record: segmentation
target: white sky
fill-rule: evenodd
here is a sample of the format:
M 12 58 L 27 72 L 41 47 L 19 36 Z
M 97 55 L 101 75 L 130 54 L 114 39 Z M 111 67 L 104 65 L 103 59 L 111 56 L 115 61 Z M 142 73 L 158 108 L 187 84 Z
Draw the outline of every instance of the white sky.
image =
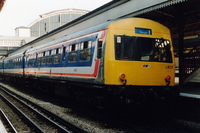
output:
M 32 22 L 39 18 L 39 15 L 53 11 L 57 10 L 66 9 L 70 8 L 87 10 L 91 11 L 113 0 L 6 0 L 6 2 L 1 12 L 0 13 L 0 37 L 1 35 L 8 36 L 15 36 L 15 28 L 22 26 L 27 26 Z

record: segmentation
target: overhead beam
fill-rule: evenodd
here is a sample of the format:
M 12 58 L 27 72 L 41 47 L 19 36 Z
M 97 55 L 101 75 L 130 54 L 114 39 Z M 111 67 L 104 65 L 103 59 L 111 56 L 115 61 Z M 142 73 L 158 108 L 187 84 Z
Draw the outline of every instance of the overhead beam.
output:
M 3 50 L 12 51 L 10 50 L 15 50 L 21 47 L 0 47 L 0 52 Z
M 179 43 L 178 42 L 179 46 L 179 52 L 178 50 L 179 56 L 179 85 L 183 85 L 184 74 L 184 70 L 183 66 L 184 60 L 183 54 L 184 46 L 184 22 L 185 22 L 183 13 L 182 9 L 183 10 L 181 5 L 179 5 L 178 8 L 179 12 L 179 16 L 177 16 L 178 20 L 179 28 L 179 39 L 178 37 Z
M 171 18 L 175 18 L 176 17 L 172 15 L 167 13 L 156 10 L 155 12 L 159 13 L 163 15 L 171 17 Z
M 187 1 L 185 0 L 158 0 L 150 0 L 152 1 L 147 0 L 143 0 L 143 2 L 140 1 L 142 0 L 114 0 L 109 3 L 98 8 L 79 18 L 66 24 L 59 28 L 50 32 L 47 34 L 36 39 L 31 42 L 27 43 L 27 45 L 23 45 L 23 47 L 35 45 L 32 47 L 52 41 L 65 36 L 85 29 L 102 23 L 107 21 L 111 19 L 115 19 L 125 17 L 131 17 L 136 16 L 140 14 L 148 12 L 169 6 L 177 3 Z
M 6 51 L 2 50 L 1 49 L 0 56 L 4 56 L 8 54 L 8 53 L 7 49 Z

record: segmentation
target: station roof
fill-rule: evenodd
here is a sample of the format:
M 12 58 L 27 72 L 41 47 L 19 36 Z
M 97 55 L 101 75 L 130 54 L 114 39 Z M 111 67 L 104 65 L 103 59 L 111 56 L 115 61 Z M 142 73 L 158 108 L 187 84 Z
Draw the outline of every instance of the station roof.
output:
M 0 11 L 1 11 L 3 7 L 6 0 L 0 0 Z
M 184 32 L 185 36 L 189 36 L 198 35 L 200 34 L 200 18 L 199 20 L 200 14 L 200 0 L 160 0 L 160 4 L 157 0 L 151 0 L 155 2 L 159 3 L 151 6 L 148 6 L 148 0 L 145 1 L 147 1 L 146 8 L 142 8 L 141 10 L 135 11 L 130 12 L 121 16 L 118 16 L 118 18 L 127 17 L 139 17 L 146 18 L 159 22 L 164 25 L 168 27 L 171 31 L 172 35 L 172 38 L 178 38 L 179 30 L 180 17 L 182 16 L 182 21 L 184 21 Z M 44 36 L 42 37 L 44 37 L 66 29 L 73 24 L 77 24 L 82 22 L 99 14 L 104 14 L 105 11 L 111 10 L 116 7 L 119 7 L 124 4 L 125 5 L 130 2 L 131 4 L 130 0 L 125 0 L 121 1 L 117 0 L 114 0 L 96 9 L 77 19 L 55 30 Z M 134 0 L 137 1 L 139 5 L 140 4 L 145 4 L 139 0 Z M 121 9 L 124 10 L 126 9 Z
M 170 28 L 172 34 L 172 38 L 178 38 L 179 31 L 180 21 L 182 21 L 184 25 L 184 36 L 195 36 L 195 35 L 199 36 L 200 34 L 200 0 L 173 0 L 171 2 L 176 1 L 177 4 L 170 4 L 170 2 L 168 4 L 170 5 L 163 5 L 163 7 L 159 9 L 158 10 L 158 6 L 153 7 L 151 8 L 152 10 L 150 12 L 150 7 L 145 13 L 137 15 L 140 17 L 148 18 L 154 20 L 163 24 L 169 28 Z
M 199 20 L 200 13 L 200 0 L 154 0 L 148 1 L 150 0 L 144 0 L 144 2 L 141 2 L 141 0 L 133 0 L 135 1 L 125 0 L 122 1 L 118 0 L 114 0 L 96 9 L 77 19 L 71 22 L 67 23 L 67 24 L 40 37 L 29 43 L 24 47 L 29 46 L 34 43 L 41 42 L 46 38 L 53 36 L 57 37 L 60 35 L 56 36 L 55 34 L 59 34 L 60 32 L 66 30 L 67 32 L 67 28 L 75 26 L 77 24 L 82 23 L 99 15 L 103 16 L 101 19 L 106 19 L 103 21 L 107 21 L 106 17 L 105 16 L 111 14 L 110 12 L 115 12 L 115 14 L 114 14 L 116 18 L 129 17 L 139 17 L 146 18 L 157 21 L 171 29 L 172 37 L 173 39 L 177 39 L 179 35 L 180 21 L 183 21 L 184 26 L 183 28 L 185 36 L 192 36 L 196 35 L 199 36 L 200 32 L 200 18 Z M 132 6 L 138 7 L 137 10 L 132 8 Z M 120 13 L 115 11 L 119 11 L 120 8 Z M 137 3 L 137 6 L 135 6 L 135 3 Z M 95 19 L 98 21 L 100 19 Z M 126 7 L 129 6 L 129 8 Z
M 65 14 L 82 14 L 83 15 L 88 13 L 90 11 L 86 10 L 82 10 L 80 9 L 68 8 L 70 9 L 65 9 L 53 11 L 40 15 L 39 14 L 40 18 L 38 18 L 38 19 L 34 21 L 30 24 L 27 26 L 30 27 L 34 25 L 34 24 L 42 20 L 43 19 L 51 17 L 56 15 Z

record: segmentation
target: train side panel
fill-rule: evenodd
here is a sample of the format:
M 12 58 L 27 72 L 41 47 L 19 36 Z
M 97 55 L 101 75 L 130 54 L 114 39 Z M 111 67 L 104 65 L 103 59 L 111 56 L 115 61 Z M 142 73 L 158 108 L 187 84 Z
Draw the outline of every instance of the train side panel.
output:
M 24 57 L 23 53 L 20 53 L 13 56 L 7 57 L 4 60 L 4 67 L 3 65 L 4 71 L 3 70 L 4 75 L 5 75 L 13 77 L 23 77 L 24 75 Z
M 98 44 L 99 40 L 103 41 L 101 42 L 102 44 L 105 37 L 106 32 L 105 30 L 94 33 L 84 36 L 78 37 L 74 39 L 47 46 L 33 49 L 29 50 L 26 53 L 25 70 L 25 75 L 28 77 L 32 77 L 52 79 L 63 80 L 67 80 L 83 82 L 87 82 L 94 83 L 96 79 L 102 79 L 99 74 L 99 67 L 101 60 L 97 56 L 98 52 L 97 51 L 101 48 L 102 49 L 102 45 L 99 49 L 97 42 Z M 99 80 L 98 80 L 98 82 L 103 82 Z M 102 52 L 102 50 L 99 51 L 100 52 Z

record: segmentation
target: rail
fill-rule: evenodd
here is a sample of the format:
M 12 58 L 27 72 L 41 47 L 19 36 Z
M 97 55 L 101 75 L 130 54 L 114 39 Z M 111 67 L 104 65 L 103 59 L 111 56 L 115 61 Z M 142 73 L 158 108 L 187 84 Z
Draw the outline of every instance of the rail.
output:
M 2 120 L 4 125 L 6 125 L 6 128 L 9 129 L 9 132 L 16 133 L 18 133 L 10 121 L 2 110 L 0 108 L 0 112 L 1 120 Z
M 87 133 L 86 131 L 69 122 L 53 113 L 48 110 L 44 108 L 39 105 L 38 105 L 27 99 L 19 95 L 16 96 L 21 99 L 27 103 L 28 103 L 35 107 L 39 110 L 46 114 L 50 117 L 54 119 L 56 121 L 62 124 L 63 125 L 67 126 L 69 129 L 77 133 Z M 12 93 L 11 91 L 10 93 Z
M 70 133 L 68 132 L 82 133 L 86 133 L 88 132 L 84 130 L 69 122 L 65 120 L 51 112 L 34 103 L 27 99 L 21 96 L 16 94 L 13 92 L 9 90 L 4 90 L 6 89 L 2 86 L 1 88 L 4 92 L 13 97 L 18 101 L 21 103 L 28 108 L 37 113 L 37 115 L 41 115 L 39 116 L 46 120 L 47 121 L 51 123 L 60 131 L 64 133 L 65 132 Z M 42 132 L 44 132 L 43 130 Z
M 17 107 L 4 96 L 1 94 L 0 95 L 4 101 L 8 103 L 12 108 L 13 109 L 21 116 L 22 116 L 24 120 L 28 123 L 39 133 L 45 133 L 45 131 L 43 130 L 34 122 L 25 114 Z

